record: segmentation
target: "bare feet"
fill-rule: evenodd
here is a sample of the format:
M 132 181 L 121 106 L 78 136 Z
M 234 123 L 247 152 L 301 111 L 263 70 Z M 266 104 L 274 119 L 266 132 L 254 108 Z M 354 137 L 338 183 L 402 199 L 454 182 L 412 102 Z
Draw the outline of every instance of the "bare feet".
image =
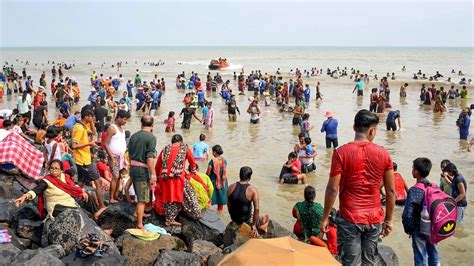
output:
M 99 216 L 104 212 L 106 208 L 104 207 L 105 208 L 100 208 L 95 214 L 94 212 L 93 218 L 94 216 L 94 220 L 98 220 Z
M 265 216 L 261 217 L 261 223 L 259 227 L 257 228 L 260 230 L 266 233 L 267 233 L 268 230 L 269 220 L 270 222 L 269 215 L 263 215 Z
M 181 223 L 174 221 L 170 222 L 165 222 L 165 225 L 168 226 L 181 226 Z
M 151 214 L 145 213 L 143 214 L 143 218 L 147 218 L 151 217 Z M 134 211 L 134 216 L 137 217 L 136 211 L 135 213 Z
M 118 201 L 114 199 L 110 199 L 109 202 L 111 204 L 116 204 L 120 201 Z

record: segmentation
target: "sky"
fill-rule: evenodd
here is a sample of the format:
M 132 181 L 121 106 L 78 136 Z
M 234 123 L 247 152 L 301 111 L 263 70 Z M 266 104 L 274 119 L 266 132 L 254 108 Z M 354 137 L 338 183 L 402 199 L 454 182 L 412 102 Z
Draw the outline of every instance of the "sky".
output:
M 473 47 L 473 0 L 440 1 L 418 0 L 390 1 L 386 0 L 370 1 L 340 0 L 326 1 L 271 1 L 267 0 L 253 1 L 246 0 L 194 1 L 154 1 L 66 0 L 62 1 L 0 0 L 0 47 L 58 47 L 81 46 L 336 46 L 469 47 Z

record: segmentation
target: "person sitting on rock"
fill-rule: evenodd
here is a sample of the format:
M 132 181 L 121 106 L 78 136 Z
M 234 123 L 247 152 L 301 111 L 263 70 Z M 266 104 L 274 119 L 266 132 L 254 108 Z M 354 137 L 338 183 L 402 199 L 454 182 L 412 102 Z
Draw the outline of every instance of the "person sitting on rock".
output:
M 270 220 L 268 215 L 260 216 L 259 203 L 259 194 L 255 187 L 249 183 L 253 172 L 251 168 L 247 166 L 245 166 L 240 169 L 239 175 L 241 180 L 231 185 L 230 184 L 227 194 L 227 206 L 231 219 L 234 223 L 241 224 L 245 223 L 251 226 L 252 229 L 251 234 L 252 237 L 258 237 L 258 231 L 267 232 L 267 228 Z M 253 214 L 252 213 L 252 204 L 254 209 Z
M 198 201 L 201 210 L 205 209 L 210 208 L 210 206 L 214 190 L 214 187 L 211 180 L 209 176 L 204 173 L 196 172 L 199 168 L 196 163 L 196 171 L 192 172 L 191 166 L 188 166 L 188 171 L 185 177 L 189 182 L 193 189 Z
M 296 203 L 292 211 L 293 217 L 297 218 L 294 228 L 294 232 L 298 237 L 306 242 L 309 242 L 313 244 L 322 246 L 326 246 L 322 240 L 316 238 L 320 235 L 320 231 L 319 227 L 322 219 L 323 213 L 323 208 L 321 204 L 314 201 L 316 194 L 314 187 L 310 186 L 306 186 L 304 192 L 304 201 Z
M 68 175 L 62 172 L 63 168 L 62 162 L 58 159 L 50 161 L 49 174 L 44 177 L 33 190 L 31 190 L 15 200 L 16 205 L 18 208 L 26 201 L 32 200 L 38 196 L 38 209 L 41 217 L 44 217 L 43 208 L 43 201 L 42 194 L 44 194 L 46 202 L 46 208 L 49 218 L 53 219 L 58 216 L 61 212 L 71 208 L 77 208 L 81 207 L 93 214 L 93 218 L 97 220 L 100 215 L 105 209 L 105 208 L 98 209 L 93 201 L 84 190 L 75 185 Z

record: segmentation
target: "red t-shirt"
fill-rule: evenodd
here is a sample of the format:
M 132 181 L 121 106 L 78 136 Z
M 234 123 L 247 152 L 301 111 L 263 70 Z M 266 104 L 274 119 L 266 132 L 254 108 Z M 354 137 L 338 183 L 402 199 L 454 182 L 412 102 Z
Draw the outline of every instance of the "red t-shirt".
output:
M 400 173 L 394 173 L 394 179 L 395 193 L 396 199 L 397 201 L 401 201 L 406 200 L 407 196 L 407 192 L 405 190 L 405 183 L 403 178 Z
M 105 178 L 105 172 L 108 171 L 110 172 L 110 170 L 108 166 L 106 166 L 108 165 L 102 162 L 98 162 L 96 165 L 98 172 L 99 170 L 99 175 L 103 178 Z
M 369 141 L 363 142 L 351 142 L 338 148 L 333 154 L 330 176 L 341 175 L 339 190 L 339 212 L 344 219 L 349 222 L 355 224 L 376 224 L 381 223 L 384 219 L 384 212 L 381 206 L 380 195 L 379 189 L 386 171 L 393 169 L 392 160 L 386 149 Z
M 301 169 L 301 163 L 298 159 L 296 160 L 290 164 L 293 167 L 295 167 L 299 170 L 298 171 L 294 171 L 292 167 L 292 173 L 294 175 L 298 175 L 300 173 Z

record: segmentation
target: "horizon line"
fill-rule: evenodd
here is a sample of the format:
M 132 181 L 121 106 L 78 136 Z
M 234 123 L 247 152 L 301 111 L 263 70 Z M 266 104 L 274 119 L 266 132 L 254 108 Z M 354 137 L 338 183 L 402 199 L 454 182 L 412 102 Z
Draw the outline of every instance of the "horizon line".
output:
M 44 48 L 202 48 L 217 47 L 221 48 L 230 47 L 240 47 L 244 48 L 263 47 L 286 48 L 474 48 L 474 46 L 386 46 L 364 45 L 353 45 L 349 46 L 337 45 L 125 45 L 121 46 L 111 45 L 94 45 L 92 46 L 0 46 L 0 49 L 11 49 Z

